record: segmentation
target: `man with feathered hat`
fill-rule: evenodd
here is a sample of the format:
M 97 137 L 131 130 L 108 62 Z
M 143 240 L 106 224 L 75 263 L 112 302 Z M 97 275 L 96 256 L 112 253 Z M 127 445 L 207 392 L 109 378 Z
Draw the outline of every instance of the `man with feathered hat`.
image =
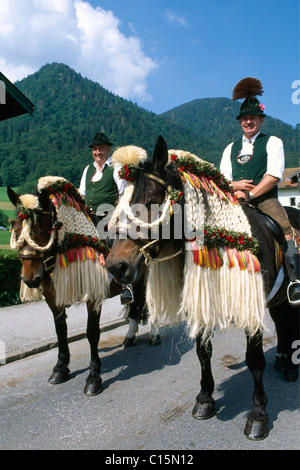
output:
M 263 92 L 261 81 L 252 77 L 247 77 L 238 82 L 233 91 L 232 100 L 243 99 L 237 119 L 240 124 L 243 134 L 242 139 L 228 145 L 223 153 L 220 168 L 223 174 L 231 181 L 235 191 L 235 195 L 240 199 L 250 199 L 252 204 L 267 214 L 271 216 L 282 226 L 286 240 L 285 256 L 292 270 L 290 283 L 288 287 L 288 298 L 293 306 L 298 307 L 300 303 L 299 258 L 298 248 L 294 241 L 293 231 L 285 210 L 278 200 L 278 183 L 281 181 L 285 165 L 284 148 L 282 140 L 274 136 L 263 135 L 260 130 L 265 118 L 264 110 L 265 106 L 258 101 L 257 95 L 261 96 Z

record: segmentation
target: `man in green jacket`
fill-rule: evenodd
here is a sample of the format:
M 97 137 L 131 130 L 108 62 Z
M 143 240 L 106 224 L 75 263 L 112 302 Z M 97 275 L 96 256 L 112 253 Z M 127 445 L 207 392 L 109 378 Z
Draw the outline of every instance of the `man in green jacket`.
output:
M 86 166 L 83 172 L 79 189 L 80 194 L 84 197 L 92 219 L 97 228 L 100 238 L 105 238 L 110 243 L 107 237 L 106 228 L 101 226 L 99 223 L 108 213 L 108 219 L 112 214 L 113 210 L 117 203 L 125 188 L 125 181 L 120 178 L 118 172 L 120 168 L 110 166 L 110 152 L 113 144 L 110 141 L 103 133 L 99 132 L 94 137 L 89 147 L 92 148 L 92 153 L 94 161 L 92 164 Z M 124 286 L 121 295 L 121 303 L 125 304 L 133 302 L 133 289 L 131 285 L 129 286 Z
M 104 206 L 110 205 L 112 209 L 116 204 L 124 188 L 124 181 L 118 176 L 118 169 L 110 167 L 110 152 L 113 144 L 110 141 L 103 133 L 99 132 L 94 137 L 89 147 L 92 148 L 92 153 L 94 162 L 84 168 L 79 188 L 79 192 L 85 199 L 88 208 L 90 209 L 93 220 L 97 223 L 105 215 Z
M 261 82 L 255 78 L 248 77 L 238 82 L 233 91 L 233 100 L 245 98 L 240 108 L 238 118 L 243 134 L 242 139 L 228 145 L 224 151 L 219 169 L 231 182 L 235 190 L 235 195 L 240 199 L 250 199 L 252 204 L 275 219 L 282 227 L 285 235 L 287 248 L 284 253 L 292 271 L 292 280 L 288 287 L 288 298 L 291 304 L 297 308 L 300 304 L 299 248 L 295 244 L 293 231 L 285 210 L 278 200 L 278 184 L 282 178 L 285 164 L 284 149 L 282 140 L 274 136 L 263 135 L 260 130 L 265 118 L 264 105 L 259 102 L 256 96 L 263 93 Z

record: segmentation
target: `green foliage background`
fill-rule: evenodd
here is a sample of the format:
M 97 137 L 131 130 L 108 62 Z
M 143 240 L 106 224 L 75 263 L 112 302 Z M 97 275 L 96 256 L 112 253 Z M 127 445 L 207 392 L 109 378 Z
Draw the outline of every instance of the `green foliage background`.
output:
M 18 255 L 17 251 L 7 250 L 0 250 L 0 287 L 1 285 L 0 294 L 0 307 L 2 307 L 20 303 L 19 294 L 20 286 L 20 282 L 21 262 Z
M 39 177 L 49 175 L 64 176 L 78 186 L 83 169 L 91 160 L 91 150 L 87 147 L 93 137 L 99 130 L 107 134 L 116 147 L 124 145 L 136 145 L 144 147 L 151 156 L 158 135 L 161 134 L 167 142 L 169 148 L 188 150 L 202 158 L 218 165 L 225 146 L 240 134 L 239 123 L 235 120 L 240 104 L 227 98 L 211 98 L 195 100 L 160 115 L 149 112 L 133 103 L 111 93 L 96 83 L 83 77 L 64 64 L 52 63 L 44 66 L 36 73 L 15 84 L 36 107 L 34 114 L 7 120 L 0 123 L 0 186 L 20 186 L 20 192 L 33 192 Z M 267 118 L 264 127 L 265 132 L 277 135 L 284 140 L 287 167 L 299 166 L 299 134 L 297 129 L 276 119 Z

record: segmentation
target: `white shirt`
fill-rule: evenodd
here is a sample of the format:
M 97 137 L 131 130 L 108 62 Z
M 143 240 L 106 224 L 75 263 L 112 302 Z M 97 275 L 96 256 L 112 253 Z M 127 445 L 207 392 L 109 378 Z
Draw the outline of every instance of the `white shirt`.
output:
M 267 156 L 267 170 L 264 176 L 267 174 L 280 179 L 281 182 L 285 166 L 285 160 L 284 149 L 282 140 L 274 136 L 270 136 L 266 146 Z M 229 181 L 233 179 L 232 175 L 231 152 L 233 142 L 224 149 L 220 165 L 220 170 Z M 260 132 L 259 132 L 249 140 L 243 135 L 242 142 L 242 147 L 241 154 L 252 154 L 253 149 L 253 145 L 256 139 Z
M 113 172 L 113 176 L 118 188 L 119 194 L 120 195 L 122 194 L 124 190 L 126 185 L 126 181 L 120 178 L 119 174 L 118 174 L 120 167 L 115 167 Z M 100 170 L 96 164 L 96 162 L 93 162 L 93 166 L 95 167 L 95 172 L 92 177 L 91 180 L 93 182 L 97 182 L 101 180 L 103 175 L 103 170 L 105 166 L 109 166 L 110 164 L 110 158 L 108 158 L 106 162 L 104 164 L 102 169 Z M 80 185 L 78 190 L 80 194 L 84 197 L 85 197 L 86 193 L 86 175 L 89 165 L 87 165 L 84 170 L 81 178 Z

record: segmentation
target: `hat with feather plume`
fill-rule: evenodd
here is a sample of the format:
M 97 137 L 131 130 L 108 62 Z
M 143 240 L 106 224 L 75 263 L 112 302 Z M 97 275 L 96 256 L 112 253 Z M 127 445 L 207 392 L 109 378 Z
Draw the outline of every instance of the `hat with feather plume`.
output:
M 257 115 L 265 117 L 264 110 L 265 106 L 258 101 L 257 95 L 261 96 L 264 92 L 263 90 L 261 81 L 255 78 L 251 77 L 246 77 L 238 82 L 234 88 L 232 94 L 232 98 L 234 101 L 240 99 L 244 99 L 244 100 L 240 108 L 240 112 L 236 119 L 239 119 L 243 116 L 248 116 Z

